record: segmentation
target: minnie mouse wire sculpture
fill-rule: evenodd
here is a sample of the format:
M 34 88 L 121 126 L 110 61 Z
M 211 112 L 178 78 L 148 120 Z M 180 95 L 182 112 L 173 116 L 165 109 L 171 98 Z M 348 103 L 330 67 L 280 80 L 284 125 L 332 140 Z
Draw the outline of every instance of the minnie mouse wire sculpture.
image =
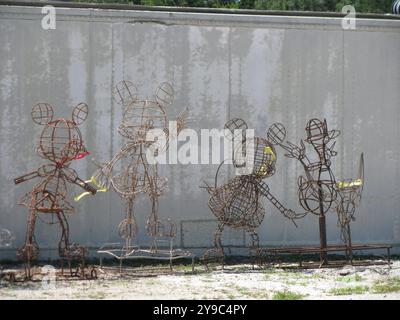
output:
M 218 186 L 218 177 L 219 171 L 224 161 L 218 167 L 215 177 L 215 183 L 213 187 L 206 184 L 205 188 L 210 195 L 208 206 L 217 219 L 218 225 L 214 235 L 214 248 L 206 251 L 202 257 L 207 269 L 209 261 L 216 260 L 224 264 L 224 251 L 221 239 L 222 232 L 226 226 L 236 230 L 243 230 L 249 233 L 251 237 L 251 252 L 258 256 L 263 253 L 259 251 L 259 238 L 257 229 L 264 220 L 265 210 L 261 201 L 263 197 L 267 198 L 279 211 L 282 215 L 294 222 L 295 219 L 303 218 L 304 214 L 298 214 L 291 210 L 284 207 L 270 192 L 269 186 L 263 181 L 275 174 L 277 155 L 274 145 L 281 143 L 287 134 L 275 129 L 276 125 L 271 126 L 268 131 L 268 139 L 257 137 L 250 139 L 246 138 L 245 131 L 248 127 L 244 120 L 237 118 L 233 118 L 224 125 L 232 143 L 241 135 L 242 140 L 238 147 L 234 145 L 232 158 L 234 167 L 238 169 L 243 168 L 243 164 L 249 169 L 247 173 L 238 175 L 230 179 L 225 184 Z M 247 154 L 245 164 L 239 160 L 239 152 Z M 247 153 L 252 154 L 249 158 Z

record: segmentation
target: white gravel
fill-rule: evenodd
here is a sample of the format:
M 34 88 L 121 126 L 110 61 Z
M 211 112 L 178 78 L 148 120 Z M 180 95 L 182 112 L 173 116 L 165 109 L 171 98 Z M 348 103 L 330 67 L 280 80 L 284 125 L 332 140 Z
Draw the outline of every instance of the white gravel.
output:
M 121 276 L 107 272 L 103 273 L 99 272 L 99 280 L 60 280 L 55 282 L 55 287 L 46 287 L 41 281 L 9 283 L 4 280 L 0 280 L 0 299 L 255 299 L 259 300 L 268 299 L 378 299 L 400 299 L 400 261 L 394 261 L 390 269 L 385 265 L 378 265 L 363 267 L 346 266 L 339 269 L 330 268 L 287 271 L 276 267 L 265 270 L 254 270 L 248 265 L 227 266 L 225 270 L 215 270 L 207 273 L 200 265 L 196 267 L 196 274 L 189 274 L 190 268 L 185 266 L 176 266 L 176 272 L 150 276 L 137 275 L 133 276 Z

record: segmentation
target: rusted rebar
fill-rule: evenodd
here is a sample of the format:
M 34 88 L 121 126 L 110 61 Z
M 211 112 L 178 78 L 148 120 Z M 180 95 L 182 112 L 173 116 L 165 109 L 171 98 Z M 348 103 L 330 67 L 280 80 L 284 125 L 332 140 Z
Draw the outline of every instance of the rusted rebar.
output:
M 27 207 L 29 211 L 25 242 L 23 246 L 17 250 L 17 256 L 25 261 L 26 278 L 31 279 L 31 262 L 38 257 L 39 249 L 34 234 L 37 218 L 49 224 L 59 224 L 61 229 L 61 236 L 58 247 L 61 259 L 66 259 L 70 265 L 72 259 L 83 260 L 87 250 L 82 246 L 69 243 L 69 228 L 67 216 L 75 211 L 67 197 L 67 187 L 68 183 L 77 185 L 93 195 L 97 189 L 80 179 L 75 170 L 70 167 L 73 161 L 82 158 L 88 154 L 86 149 L 78 126 L 86 120 L 88 113 L 88 106 L 84 103 L 78 104 L 73 110 L 71 119 L 58 118 L 53 120 L 53 109 L 48 103 L 39 103 L 32 108 L 31 116 L 35 123 L 44 126 L 40 137 L 37 151 L 39 156 L 50 162 L 43 165 L 36 170 L 15 179 L 15 185 L 36 178 L 41 179 L 33 188 L 19 199 L 18 203 Z

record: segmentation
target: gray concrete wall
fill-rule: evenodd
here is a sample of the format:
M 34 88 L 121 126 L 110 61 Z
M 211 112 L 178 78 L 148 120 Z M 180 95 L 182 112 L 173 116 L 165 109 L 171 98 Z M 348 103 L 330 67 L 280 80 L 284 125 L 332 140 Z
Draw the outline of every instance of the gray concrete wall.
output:
M 151 96 L 160 81 L 170 81 L 176 90 L 176 100 L 167 112 L 171 118 L 188 106 L 193 118 L 190 128 L 222 128 L 227 119 L 234 116 L 243 117 L 261 136 L 275 120 L 284 123 L 288 130 L 288 139 L 298 142 L 304 135 L 304 127 L 310 117 L 327 117 L 329 127 L 343 131 L 337 142 L 338 155 L 334 160 L 334 169 L 338 179 L 356 174 L 360 152 L 365 152 L 365 187 L 362 203 L 353 226 L 353 241 L 400 243 L 400 237 L 400 20 L 357 20 L 357 30 L 343 31 L 340 18 L 231 15 L 57 8 L 57 30 L 42 30 L 40 8 L 0 6 L 0 226 L 15 232 L 17 247 L 24 241 L 27 210 L 16 205 L 17 198 L 32 187 L 33 182 L 15 186 L 12 179 L 37 167 L 45 161 L 36 155 L 35 148 L 42 128 L 31 121 L 30 110 L 38 101 L 53 104 L 57 116 L 70 116 L 71 106 L 85 100 L 90 108 L 89 118 L 81 127 L 91 157 L 105 161 L 111 158 L 124 142 L 117 132 L 122 109 L 111 100 L 111 89 L 121 79 L 130 79 L 137 84 L 141 97 Z M 178 221 L 214 219 L 207 206 L 208 195 L 198 187 L 203 180 L 212 182 L 216 165 L 171 165 L 162 167 L 162 171 L 169 179 L 169 191 L 160 201 L 160 216 L 170 216 Z M 93 247 L 109 241 L 118 241 L 117 226 L 123 215 L 123 205 L 115 193 L 109 191 L 76 203 L 77 213 L 70 218 L 72 240 Z M 297 229 L 269 204 L 265 204 L 267 209 L 266 217 L 259 230 L 261 243 L 265 245 L 287 245 L 318 243 L 318 221 L 314 215 L 301 220 Z M 267 181 L 273 193 L 290 207 L 298 210 L 296 180 L 302 170 L 295 161 L 285 158 L 280 151 L 276 175 Z M 182 222 L 185 232 L 177 236 L 177 245 L 211 245 L 213 222 Z M 37 239 L 42 248 L 56 248 L 59 235 L 57 227 L 38 224 Z M 148 199 L 143 198 L 137 203 L 136 212 L 141 228 L 139 242 L 146 243 L 144 225 L 149 209 Z M 83 178 L 90 177 L 95 168 L 88 157 L 73 164 Z M 327 217 L 329 242 L 339 241 L 335 212 Z M 242 235 L 227 232 L 226 243 L 242 243 Z M 72 196 L 81 191 L 72 189 Z

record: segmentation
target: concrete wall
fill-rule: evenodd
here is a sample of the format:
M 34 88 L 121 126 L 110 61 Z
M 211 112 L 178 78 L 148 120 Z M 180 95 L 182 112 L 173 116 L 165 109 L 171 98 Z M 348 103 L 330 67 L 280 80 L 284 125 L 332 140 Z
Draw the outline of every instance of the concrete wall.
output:
M 114 155 L 124 141 L 117 133 L 122 109 L 111 100 L 111 89 L 121 79 L 130 79 L 137 84 L 141 97 L 151 96 L 160 82 L 169 80 L 175 88 L 176 100 L 167 112 L 171 118 L 188 106 L 193 118 L 190 128 L 222 128 L 227 119 L 234 116 L 243 117 L 261 136 L 274 121 L 280 121 L 287 127 L 289 139 L 297 142 L 305 136 L 304 128 L 309 117 L 327 117 L 329 127 L 343 131 L 337 142 L 338 155 L 334 160 L 334 169 L 338 179 L 356 174 L 360 152 L 364 150 L 366 183 L 362 203 L 352 228 L 354 241 L 400 243 L 400 237 L 400 20 L 358 20 L 356 31 L 343 31 L 340 18 L 231 15 L 57 8 L 56 30 L 42 30 L 40 8 L 0 6 L 0 226 L 15 232 L 17 247 L 23 242 L 27 215 L 25 208 L 16 205 L 17 198 L 32 187 L 33 182 L 15 186 L 12 179 L 34 169 L 44 162 L 34 151 L 42 128 L 31 121 L 30 110 L 36 102 L 47 102 L 54 106 L 56 116 L 70 116 L 71 106 L 85 100 L 90 108 L 89 118 L 81 127 L 87 146 L 93 158 L 106 161 Z M 169 179 L 169 192 L 160 201 L 160 216 L 173 218 L 178 221 L 214 219 L 207 206 L 208 194 L 199 187 L 203 180 L 212 182 L 216 165 L 171 165 L 160 168 Z M 95 247 L 107 241 L 118 241 L 117 226 L 123 215 L 123 205 L 115 193 L 109 191 L 76 203 L 77 213 L 70 218 L 71 240 Z M 282 217 L 272 205 L 266 203 L 267 214 L 259 230 L 261 243 L 267 245 L 307 244 L 318 243 L 318 222 L 316 216 L 310 216 L 301 221 L 298 228 Z M 302 171 L 295 161 L 284 157 L 280 151 L 276 176 L 267 180 L 272 192 L 284 203 L 298 211 L 296 180 Z M 213 222 L 182 222 L 185 232 L 177 236 L 177 245 L 211 245 Z M 59 237 L 57 227 L 38 224 L 37 239 L 42 248 L 55 248 Z M 144 225 L 149 209 L 148 199 L 143 198 L 137 203 L 136 212 L 141 228 L 139 242 L 146 243 Z M 90 177 L 95 168 L 88 157 L 73 164 L 83 178 Z M 333 211 L 327 219 L 329 242 L 337 242 L 340 236 Z M 225 243 L 242 243 L 244 235 L 227 232 Z M 80 190 L 72 189 L 71 195 L 77 194 Z

